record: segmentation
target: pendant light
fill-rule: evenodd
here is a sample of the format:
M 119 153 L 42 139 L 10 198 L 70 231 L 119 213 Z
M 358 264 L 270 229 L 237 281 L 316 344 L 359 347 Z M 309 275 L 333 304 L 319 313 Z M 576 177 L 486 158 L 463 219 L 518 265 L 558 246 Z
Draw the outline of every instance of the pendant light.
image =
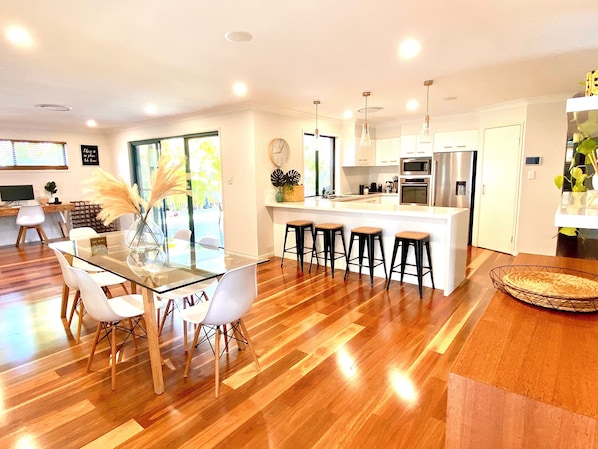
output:
M 318 118 L 318 106 L 321 102 L 318 100 L 314 100 L 313 103 L 314 104 L 316 109 L 315 118 L 315 128 L 314 135 L 315 149 L 317 150 L 319 146 L 319 139 Z
M 429 89 L 432 84 L 433 86 L 433 80 L 427 80 L 423 82 L 427 89 L 426 96 L 426 112 L 423 123 L 420 141 L 426 143 L 431 141 L 430 119 L 429 112 Z
M 363 92 L 363 96 L 365 97 L 365 106 L 364 110 L 365 114 L 365 119 L 363 124 L 361 137 L 360 140 L 360 149 L 367 149 L 371 148 L 371 138 L 369 129 L 369 125 L 367 121 L 367 111 L 368 113 L 367 100 L 368 96 L 370 96 L 370 92 Z

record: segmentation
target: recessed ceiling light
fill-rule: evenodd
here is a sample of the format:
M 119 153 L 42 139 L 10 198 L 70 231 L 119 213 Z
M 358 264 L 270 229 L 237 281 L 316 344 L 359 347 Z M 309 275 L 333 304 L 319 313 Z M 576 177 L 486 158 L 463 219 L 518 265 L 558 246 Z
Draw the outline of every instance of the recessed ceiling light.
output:
M 406 105 L 407 110 L 412 111 L 417 110 L 419 107 L 419 103 L 416 99 L 412 99 L 408 101 Z
M 46 110 L 58 112 L 65 112 L 70 111 L 73 109 L 71 107 L 63 105 L 55 104 L 36 104 L 35 107 Z
M 343 113 L 343 118 L 348 119 L 353 117 L 353 112 L 350 110 L 345 110 Z
M 252 34 L 248 32 L 242 31 L 234 31 L 232 32 L 228 32 L 224 34 L 225 39 L 231 42 L 247 42 L 252 40 L 253 38 Z
M 244 96 L 248 93 L 248 89 L 245 83 L 241 82 L 235 82 L 233 86 L 233 91 L 235 95 L 240 96 Z
M 21 47 L 31 47 L 33 44 L 33 40 L 31 35 L 28 30 L 22 27 L 18 26 L 11 26 L 6 29 L 6 36 L 9 41 L 15 45 Z
M 410 38 L 405 40 L 400 44 L 399 49 L 399 55 L 401 59 L 411 59 L 415 57 L 420 51 L 421 47 L 420 43 L 417 40 Z
M 151 104 L 149 104 L 144 107 L 144 112 L 149 115 L 154 115 L 157 113 L 157 109 L 155 105 Z
M 448 96 L 450 97 L 445 97 L 444 100 L 447 101 L 453 101 L 457 99 L 459 97 L 453 96 Z
M 96 127 L 97 125 L 96 121 L 92 119 L 88 119 L 86 123 L 88 127 Z

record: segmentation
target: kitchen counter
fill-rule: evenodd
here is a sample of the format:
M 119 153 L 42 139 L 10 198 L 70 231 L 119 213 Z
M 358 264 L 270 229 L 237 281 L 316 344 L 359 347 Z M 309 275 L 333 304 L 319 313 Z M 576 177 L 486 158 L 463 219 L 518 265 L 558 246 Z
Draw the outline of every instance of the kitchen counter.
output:
M 431 248 L 435 287 L 444 290 L 444 295 L 449 295 L 465 278 L 469 213 L 469 209 L 425 206 L 399 205 L 397 194 L 369 194 L 346 200 L 315 198 L 308 198 L 301 202 L 267 202 L 266 206 L 271 209 L 274 229 L 274 254 L 281 255 L 286 222 L 292 220 L 312 220 L 314 224 L 326 222 L 342 223 L 345 228 L 345 239 L 348 247 L 351 228 L 362 226 L 373 226 L 382 228 L 387 269 L 389 272 L 394 242 L 394 234 L 407 230 L 426 232 L 431 234 Z M 344 270 L 346 266 L 343 259 L 338 259 L 335 263 L 336 267 Z M 417 283 L 416 276 L 405 276 L 404 282 Z M 375 271 L 376 276 L 384 277 L 384 270 L 380 265 Z M 424 286 L 431 286 L 429 276 L 424 276 Z M 409 256 L 412 264 L 414 255 L 411 249 Z M 398 275 L 394 274 L 393 279 L 398 279 Z M 352 256 L 356 255 L 355 247 Z M 351 270 L 358 268 L 351 266 Z

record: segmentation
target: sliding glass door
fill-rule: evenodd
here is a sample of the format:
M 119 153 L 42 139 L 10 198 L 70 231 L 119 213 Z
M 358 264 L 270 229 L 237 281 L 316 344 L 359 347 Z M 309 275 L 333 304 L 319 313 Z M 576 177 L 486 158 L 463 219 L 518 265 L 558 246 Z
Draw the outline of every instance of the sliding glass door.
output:
M 159 157 L 162 153 L 185 158 L 188 183 L 188 189 L 192 191 L 192 196 L 180 195 L 169 197 L 164 200 L 161 208 L 154 208 L 153 217 L 168 237 L 172 237 L 180 229 L 191 229 L 194 240 L 207 235 L 217 237 L 223 247 L 222 194 L 219 138 L 217 132 L 149 140 L 136 142 L 131 142 L 132 179 L 138 186 L 141 195 L 147 200 L 151 186 L 151 177 L 158 164 Z

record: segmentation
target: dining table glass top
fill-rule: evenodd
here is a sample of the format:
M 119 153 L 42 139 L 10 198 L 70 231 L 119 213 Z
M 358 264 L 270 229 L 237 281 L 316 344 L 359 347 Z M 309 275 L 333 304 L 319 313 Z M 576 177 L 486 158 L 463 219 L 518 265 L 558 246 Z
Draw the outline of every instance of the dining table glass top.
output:
M 218 277 L 233 269 L 261 262 L 257 257 L 237 253 L 220 248 L 206 247 L 179 239 L 167 239 L 164 244 L 154 249 L 132 250 L 125 244 L 125 230 L 99 234 L 94 237 L 50 243 L 50 247 L 57 249 L 63 253 L 115 274 L 159 294 L 202 281 Z

